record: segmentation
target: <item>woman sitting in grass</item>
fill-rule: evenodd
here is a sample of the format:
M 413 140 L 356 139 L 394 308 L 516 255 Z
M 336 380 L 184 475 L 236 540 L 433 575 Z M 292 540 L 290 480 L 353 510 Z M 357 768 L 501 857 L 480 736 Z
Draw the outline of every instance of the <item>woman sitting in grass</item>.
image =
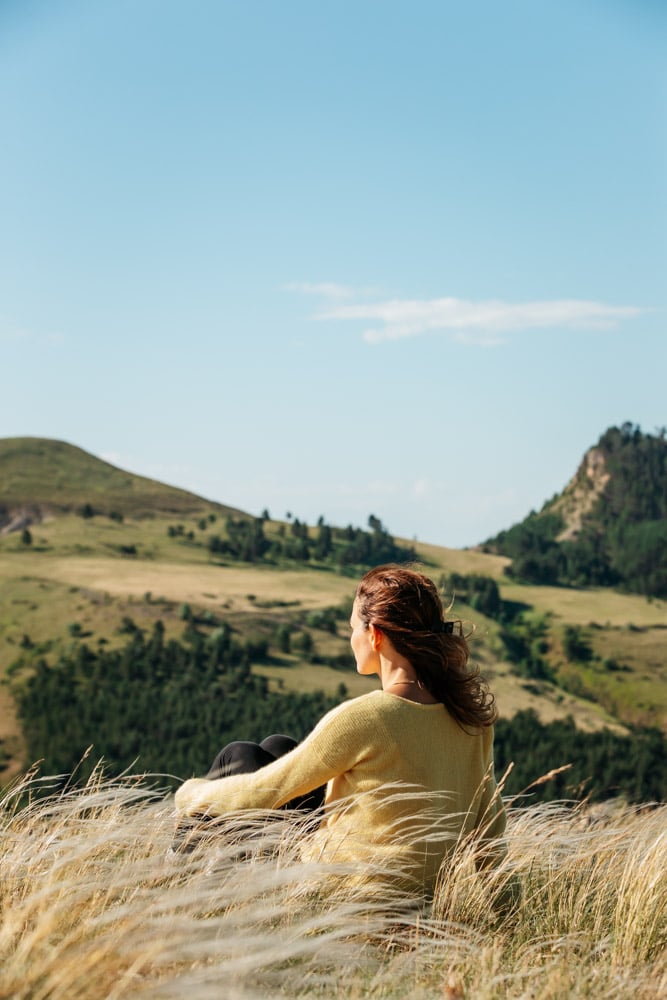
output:
M 320 786 L 326 785 L 321 823 L 303 848 L 306 857 L 337 863 L 373 862 L 374 871 L 385 870 L 404 887 L 431 895 L 441 866 L 461 838 L 473 834 L 481 841 L 480 864 L 489 864 L 501 856 L 506 817 L 493 772 L 493 725 L 496 715 L 493 699 L 478 671 L 468 668 L 469 648 L 458 623 L 443 620 L 443 606 L 434 583 L 420 573 L 390 564 L 369 571 L 358 585 L 350 621 L 352 646 L 359 674 L 380 676 L 382 688 L 343 703 L 324 716 L 309 736 L 299 746 L 285 737 L 271 737 L 264 744 L 234 743 L 220 753 L 208 778 L 186 780 L 174 797 L 178 814 L 188 817 L 217 817 L 241 810 L 317 805 Z

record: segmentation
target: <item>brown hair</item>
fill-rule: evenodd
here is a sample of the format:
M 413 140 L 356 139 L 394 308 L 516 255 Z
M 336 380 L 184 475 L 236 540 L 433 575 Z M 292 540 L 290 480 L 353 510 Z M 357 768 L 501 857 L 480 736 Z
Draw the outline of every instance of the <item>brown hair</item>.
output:
M 469 667 L 469 646 L 460 626 L 454 631 L 455 622 L 445 622 L 443 604 L 435 584 L 420 572 L 391 564 L 372 569 L 360 581 L 356 593 L 357 613 L 366 627 L 372 624 L 388 637 L 397 652 L 408 660 L 422 685 L 444 705 L 461 726 L 482 727 L 492 725 L 497 716 L 494 699 L 478 669 Z

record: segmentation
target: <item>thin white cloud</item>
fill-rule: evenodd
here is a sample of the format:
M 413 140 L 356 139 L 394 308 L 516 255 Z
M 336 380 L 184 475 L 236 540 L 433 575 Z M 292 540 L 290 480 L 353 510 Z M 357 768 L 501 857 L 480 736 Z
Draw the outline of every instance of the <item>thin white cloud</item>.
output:
M 431 331 L 449 331 L 458 341 L 488 345 L 502 342 L 501 334 L 529 329 L 561 328 L 610 329 L 622 320 L 637 316 L 646 310 L 633 306 L 614 306 L 586 300 L 561 300 L 521 303 L 509 303 L 499 300 L 475 302 L 448 297 L 428 300 L 404 300 L 394 299 L 381 302 L 331 305 L 319 312 L 315 318 L 319 320 L 378 320 L 382 326 L 374 325 L 364 330 L 363 339 L 372 344 L 412 337 Z

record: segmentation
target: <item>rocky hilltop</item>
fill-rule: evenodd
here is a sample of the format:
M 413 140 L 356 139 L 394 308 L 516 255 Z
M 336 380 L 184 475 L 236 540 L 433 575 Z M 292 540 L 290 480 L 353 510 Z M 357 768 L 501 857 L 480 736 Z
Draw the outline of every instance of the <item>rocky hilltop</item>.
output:
M 665 428 L 652 435 L 643 433 L 639 427 L 628 423 L 607 430 L 596 444 L 587 450 L 575 474 L 560 494 L 547 501 L 539 512 L 531 512 L 523 521 L 486 542 L 484 549 L 512 557 L 511 575 L 531 583 L 615 586 L 647 595 L 667 596 L 667 442 Z

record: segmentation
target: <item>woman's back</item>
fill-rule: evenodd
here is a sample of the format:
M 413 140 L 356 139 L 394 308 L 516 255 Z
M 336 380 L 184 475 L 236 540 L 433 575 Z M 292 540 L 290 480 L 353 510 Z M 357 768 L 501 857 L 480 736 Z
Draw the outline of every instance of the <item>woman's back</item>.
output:
M 384 859 L 406 882 L 431 889 L 441 863 L 459 839 L 477 827 L 486 838 L 502 836 L 505 824 L 504 810 L 496 789 L 492 760 L 492 730 L 488 727 L 473 733 L 463 731 L 441 703 L 419 704 L 383 691 L 376 691 L 340 706 L 326 717 L 304 743 L 329 766 L 338 772 L 329 782 L 325 803 L 325 818 L 316 835 L 314 849 L 329 860 Z

